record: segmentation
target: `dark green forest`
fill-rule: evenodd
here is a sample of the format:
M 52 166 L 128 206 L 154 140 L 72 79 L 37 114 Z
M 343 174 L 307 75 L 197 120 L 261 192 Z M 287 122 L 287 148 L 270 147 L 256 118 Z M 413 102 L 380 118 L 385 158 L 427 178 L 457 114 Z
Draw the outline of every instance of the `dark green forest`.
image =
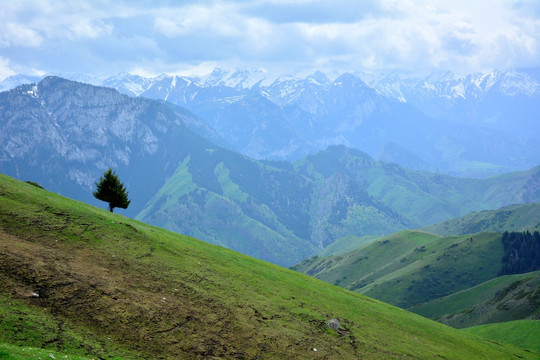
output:
M 504 232 L 502 239 L 504 247 L 504 255 L 502 261 L 503 265 L 498 275 L 507 275 L 525 273 L 540 269 L 540 234 L 537 230 L 532 233 L 527 231 L 525 232 Z

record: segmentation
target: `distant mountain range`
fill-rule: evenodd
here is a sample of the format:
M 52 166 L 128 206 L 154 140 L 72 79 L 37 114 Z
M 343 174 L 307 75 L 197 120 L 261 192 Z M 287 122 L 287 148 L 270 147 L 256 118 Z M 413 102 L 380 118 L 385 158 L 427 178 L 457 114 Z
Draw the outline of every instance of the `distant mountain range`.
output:
M 540 85 L 537 78 L 525 72 L 499 72 L 459 76 L 449 73 L 436 74 L 423 78 L 401 73 L 394 73 L 376 78 L 348 73 L 331 80 L 319 71 L 307 77 L 274 77 L 261 70 L 228 70 L 216 68 L 211 74 L 200 77 L 174 76 L 161 75 L 152 79 L 126 73 L 105 79 L 90 78 L 86 76 L 70 75 L 72 79 L 114 88 L 128 95 L 163 100 L 186 108 L 203 119 L 238 152 L 257 159 L 294 160 L 336 144 L 362 149 L 376 159 L 396 163 L 409 168 L 442 172 L 455 175 L 480 177 L 515 170 L 530 168 L 540 163 Z M 31 78 L 19 76 L 6 79 L 0 86 L 5 89 Z
M 406 102 L 414 106 L 430 117 L 470 125 L 482 126 L 501 131 L 512 136 L 531 137 L 538 137 L 540 133 L 540 118 L 538 117 L 540 89 L 538 79 L 534 79 L 534 74 L 513 71 L 509 72 L 494 71 L 489 73 L 479 73 L 460 76 L 450 73 L 445 73 L 425 78 L 405 77 L 398 73 L 394 73 L 369 83 L 381 93 L 391 98 Z

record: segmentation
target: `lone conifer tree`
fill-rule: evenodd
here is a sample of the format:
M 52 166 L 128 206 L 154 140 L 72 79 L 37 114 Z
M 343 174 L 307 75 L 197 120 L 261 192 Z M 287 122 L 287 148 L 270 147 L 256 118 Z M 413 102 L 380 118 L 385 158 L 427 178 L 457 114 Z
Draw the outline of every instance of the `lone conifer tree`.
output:
M 126 209 L 130 203 L 125 187 L 119 180 L 116 172 L 109 168 L 96 184 L 96 191 L 92 193 L 94 197 L 98 199 L 109 203 L 109 209 L 111 213 L 115 207 Z

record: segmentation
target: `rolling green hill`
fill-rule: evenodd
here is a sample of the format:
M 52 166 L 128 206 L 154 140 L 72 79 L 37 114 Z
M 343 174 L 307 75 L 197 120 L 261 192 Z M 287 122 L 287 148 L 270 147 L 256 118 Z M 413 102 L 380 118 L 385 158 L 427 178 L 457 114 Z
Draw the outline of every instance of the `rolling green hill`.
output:
M 323 280 L 405 308 L 416 313 L 458 328 L 519 319 L 536 318 L 540 312 L 540 285 L 537 272 L 526 274 L 499 277 L 505 253 L 502 240 L 503 233 L 485 233 L 469 234 L 474 230 L 498 230 L 525 229 L 534 230 L 539 218 L 539 203 L 508 206 L 496 211 L 483 211 L 414 231 L 402 231 L 361 246 L 353 251 L 340 251 L 347 246 L 339 241 L 317 257 L 309 258 L 292 268 Z M 458 236 L 442 236 L 424 231 L 433 230 L 445 234 L 452 231 L 465 233 Z
M 525 349 L 529 349 L 535 351 L 540 352 L 540 320 L 518 320 L 513 321 L 477 326 L 464 329 L 462 331 L 496 341 L 502 342 L 515 345 Z
M 293 267 L 293 269 L 337 285 L 365 294 L 401 307 L 406 308 L 463 290 L 496 277 L 501 265 L 503 250 L 501 234 L 493 233 L 451 237 L 444 237 L 416 230 L 406 230 L 387 236 L 349 253 L 324 258 L 316 257 L 308 259 Z
M 434 358 L 438 357 L 451 359 L 538 358 L 536 353 L 478 338 L 408 312 L 295 272 L 213 245 L 157 228 L 71 200 L 4 176 L 0 177 L 0 354 L 21 352 L 28 347 L 34 353 L 45 348 L 54 355 L 115 359 L 222 359 L 343 359 L 366 358 L 375 359 Z
M 414 249 L 441 237 L 436 235 L 418 231 L 404 230 L 373 242 L 360 248 L 342 255 L 323 257 L 314 257 L 306 260 L 291 268 L 295 270 L 321 279 L 327 282 L 337 284 L 346 287 L 366 277 L 366 283 L 380 276 L 375 274 L 378 270 L 384 268 L 385 274 L 392 270 L 386 266 L 396 259 L 400 259 L 402 255 Z M 405 264 L 398 261 L 400 267 Z
M 426 303 L 411 307 L 411 311 L 454 327 L 460 328 L 519 319 L 538 319 L 540 315 L 540 271 L 498 277 L 476 286 Z
M 479 212 L 475 212 L 456 219 L 451 219 L 432 225 L 422 228 L 423 230 L 441 235 L 455 235 L 470 234 L 482 232 L 494 232 L 536 230 L 540 230 L 540 202 L 520 205 L 510 205 L 497 210 L 486 210 Z

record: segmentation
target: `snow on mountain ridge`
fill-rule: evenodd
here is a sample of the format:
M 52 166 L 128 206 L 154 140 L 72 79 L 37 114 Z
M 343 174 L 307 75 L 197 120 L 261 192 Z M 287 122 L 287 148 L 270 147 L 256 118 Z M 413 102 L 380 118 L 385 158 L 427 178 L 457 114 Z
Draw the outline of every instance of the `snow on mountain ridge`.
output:
M 5 79 L 1 82 L 0 83 L 0 92 L 3 91 L 8 91 L 15 88 L 20 85 L 30 83 L 35 83 L 41 80 L 42 77 L 38 76 L 26 75 L 19 74 L 21 75 L 16 75 L 10 76 Z
M 197 84 L 202 87 L 225 86 L 238 89 L 250 89 L 264 81 L 272 81 L 273 77 L 268 74 L 264 69 L 229 69 L 217 67 L 209 74 L 198 78 Z
M 108 78 L 103 81 L 100 85 L 107 87 L 111 87 L 116 89 L 123 93 L 133 96 L 139 96 L 149 88 L 153 82 L 153 80 L 148 78 L 142 77 L 138 75 L 135 75 L 123 72 Z
M 331 83 L 335 86 L 343 86 L 343 80 L 351 81 L 350 86 L 367 86 L 375 90 L 380 94 L 402 102 L 410 102 L 412 97 L 423 98 L 425 102 L 430 99 L 439 98 L 452 102 L 468 99 L 481 99 L 489 92 L 496 89 L 506 96 L 524 95 L 530 97 L 540 94 L 540 85 L 536 80 L 525 73 L 516 71 L 506 72 L 496 71 L 463 75 L 459 75 L 448 72 L 433 73 L 423 79 L 407 72 L 394 72 L 376 77 L 371 76 L 372 80 L 365 82 L 360 74 L 352 73 L 340 74 L 332 83 L 323 72 L 318 71 L 306 77 L 288 76 L 273 76 L 263 69 L 216 68 L 210 73 L 201 77 L 162 74 L 154 78 L 150 78 L 124 73 L 120 73 L 105 79 L 83 75 L 72 75 L 62 76 L 69 79 L 117 89 L 121 92 L 135 97 L 143 95 L 152 87 L 156 87 L 157 91 L 151 98 L 161 94 L 161 100 L 169 100 L 171 93 L 178 89 L 193 86 L 200 88 L 227 87 L 241 93 L 254 89 L 264 90 L 269 100 L 281 105 L 290 103 L 301 97 L 307 87 L 325 88 Z M 19 75 L 8 78 L 0 83 L 0 90 L 8 90 L 25 82 L 38 81 L 42 77 L 30 77 Z M 185 97 L 185 101 L 195 99 L 197 90 Z
M 505 73 L 504 80 L 501 86 L 502 91 L 507 95 L 513 96 L 521 94 L 529 96 L 533 96 L 540 93 L 540 84 L 534 79 L 525 74 L 516 72 L 509 72 Z
M 495 70 L 487 73 L 477 73 L 465 75 L 459 75 L 447 72 L 434 73 L 424 78 L 419 78 L 411 75 L 410 77 L 393 73 L 370 82 L 369 85 L 384 95 L 398 100 L 403 99 L 409 102 L 413 97 L 421 98 L 425 101 L 435 98 L 442 98 L 452 102 L 469 99 L 481 99 L 489 92 L 497 89 L 505 95 L 510 96 L 522 95 L 530 97 L 540 93 L 540 86 L 538 82 L 525 73 L 519 72 L 503 72 Z

